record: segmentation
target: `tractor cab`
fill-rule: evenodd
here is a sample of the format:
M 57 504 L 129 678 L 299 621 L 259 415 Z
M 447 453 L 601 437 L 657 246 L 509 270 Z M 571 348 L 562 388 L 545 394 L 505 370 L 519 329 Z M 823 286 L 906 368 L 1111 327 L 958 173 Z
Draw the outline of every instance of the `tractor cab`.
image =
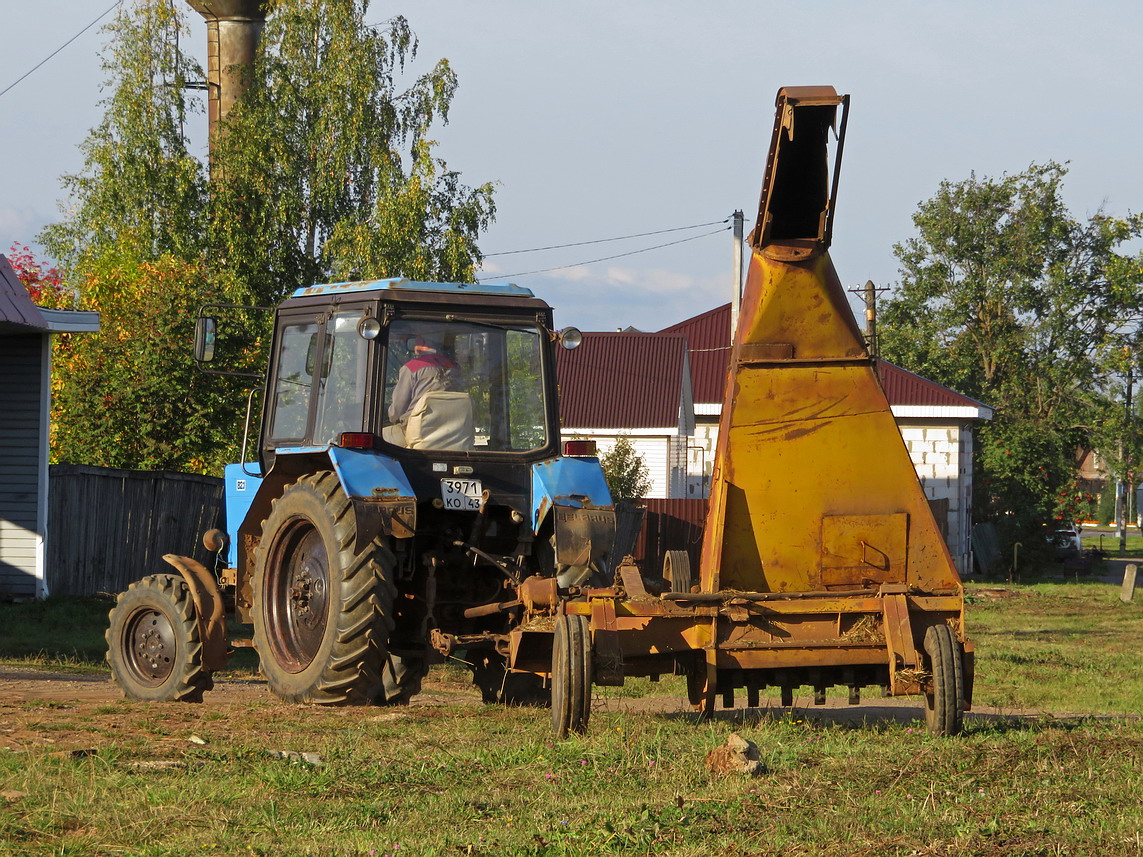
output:
M 300 289 L 278 309 L 260 452 L 268 471 L 280 450 L 329 445 L 377 449 L 408 463 L 443 458 L 495 462 L 540 460 L 557 454 L 558 428 L 552 348 L 562 335 L 552 330 L 550 307 L 518 286 L 474 286 L 385 280 L 368 283 L 338 284 Z

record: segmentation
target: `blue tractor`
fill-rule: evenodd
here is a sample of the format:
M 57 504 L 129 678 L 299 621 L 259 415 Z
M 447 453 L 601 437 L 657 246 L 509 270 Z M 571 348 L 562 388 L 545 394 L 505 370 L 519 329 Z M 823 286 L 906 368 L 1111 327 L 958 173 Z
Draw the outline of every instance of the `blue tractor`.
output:
M 328 704 L 402 704 L 416 694 L 431 663 L 456 656 L 469 664 L 487 702 L 542 696 L 550 687 L 553 651 L 561 658 L 569 633 L 583 650 L 582 627 L 560 605 L 612 580 L 615 516 L 599 461 L 578 440 L 561 451 L 554 348 L 578 345 L 578 330 L 553 328 L 551 308 L 526 289 L 510 284 L 434 283 L 387 279 L 300 287 L 276 309 L 256 456 L 226 468 L 226 533 L 210 532 L 203 538 L 220 560 L 212 571 L 190 557 L 167 555 L 176 573 L 148 575 L 120 595 L 110 617 L 108 661 L 127 698 L 200 701 L 234 646 L 253 645 L 270 690 L 284 700 Z M 196 329 L 196 359 L 210 362 L 226 325 L 203 313 Z M 253 627 L 252 640 L 230 640 L 225 627 L 230 614 Z

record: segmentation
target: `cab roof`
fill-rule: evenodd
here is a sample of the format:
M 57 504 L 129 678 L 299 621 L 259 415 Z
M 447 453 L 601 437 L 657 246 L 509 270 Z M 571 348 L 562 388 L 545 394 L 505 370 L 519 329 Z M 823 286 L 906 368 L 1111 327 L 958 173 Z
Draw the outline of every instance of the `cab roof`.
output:
M 330 283 L 298 287 L 290 297 L 297 298 L 395 290 L 460 295 L 482 295 L 530 298 L 535 296 L 532 291 L 512 283 L 446 283 L 413 281 L 402 277 L 364 281 Z

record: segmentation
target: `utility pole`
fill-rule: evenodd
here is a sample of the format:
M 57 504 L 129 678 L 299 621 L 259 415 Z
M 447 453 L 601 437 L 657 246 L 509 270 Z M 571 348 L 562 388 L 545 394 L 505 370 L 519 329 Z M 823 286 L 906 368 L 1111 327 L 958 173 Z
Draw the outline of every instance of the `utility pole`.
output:
M 1126 553 L 1126 523 L 1130 493 L 1133 487 L 1133 461 L 1127 460 L 1131 453 L 1127 451 L 1127 445 L 1121 435 L 1119 446 L 1120 459 L 1123 470 L 1123 476 L 1117 487 L 1116 518 L 1120 553 Z M 1130 440 L 1133 417 L 1132 410 L 1133 384 L 1133 354 L 1127 368 L 1125 406 L 1125 422 L 1124 431 Z
M 877 355 L 876 324 L 876 287 L 872 280 L 867 280 L 864 289 L 865 317 L 865 333 L 869 352 L 871 357 L 876 359 Z
M 731 322 L 730 327 L 730 340 L 732 345 L 737 331 L 742 292 L 743 228 L 743 213 L 740 209 L 733 212 L 733 242 L 732 257 L 733 261 L 732 282 Z

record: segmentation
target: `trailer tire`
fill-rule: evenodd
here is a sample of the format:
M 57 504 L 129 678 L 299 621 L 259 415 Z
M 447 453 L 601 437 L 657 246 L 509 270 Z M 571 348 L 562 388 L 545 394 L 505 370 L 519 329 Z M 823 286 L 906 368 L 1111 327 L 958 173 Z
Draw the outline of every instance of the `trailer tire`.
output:
M 952 736 L 960 733 L 963 726 L 964 701 L 963 662 L 962 649 L 948 624 L 940 624 L 928 628 L 925 634 L 924 647 L 929 659 L 932 678 L 931 691 L 925 693 L 925 711 L 927 731 L 935 735 Z
M 557 616 L 553 640 L 552 683 L 552 705 L 551 716 L 554 735 L 560 739 L 566 738 L 570 732 L 586 733 L 591 708 L 592 668 L 591 635 L 587 617 L 563 614 Z
M 324 471 L 303 477 L 287 487 L 275 501 L 264 524 L 253 580 L 254 645 L 259 655 L 262 672 L 274 694 L 286 701 L 325 704 L 365 704 L 397 702 L 408 695 L 408 685 L 400 687 L 408 671 L 388 656 L 388 638 L 393 628 L 394 554 L 378 539 L 357 552 L 355 514 L 336 474 Z
M 205 691 L 213 687 L 211 673 L 202 666 L 203 645 L 191 593 L 180 576 L 168 574 L 147 575 L 118 596 L 115 606 L 109 613 L 109 627 L 105 635 L 108 644 L 107 659 L 113 674 L 125 697 L 132 700 L 201 702 Z
M 685 551 L 679 550 L 672 550 L 665 553 L 664 558 L 663 577 L 669 585 L 671 592 L 682 593 L 690 593 L 692 584 L 692 574 L 689 554 Z

